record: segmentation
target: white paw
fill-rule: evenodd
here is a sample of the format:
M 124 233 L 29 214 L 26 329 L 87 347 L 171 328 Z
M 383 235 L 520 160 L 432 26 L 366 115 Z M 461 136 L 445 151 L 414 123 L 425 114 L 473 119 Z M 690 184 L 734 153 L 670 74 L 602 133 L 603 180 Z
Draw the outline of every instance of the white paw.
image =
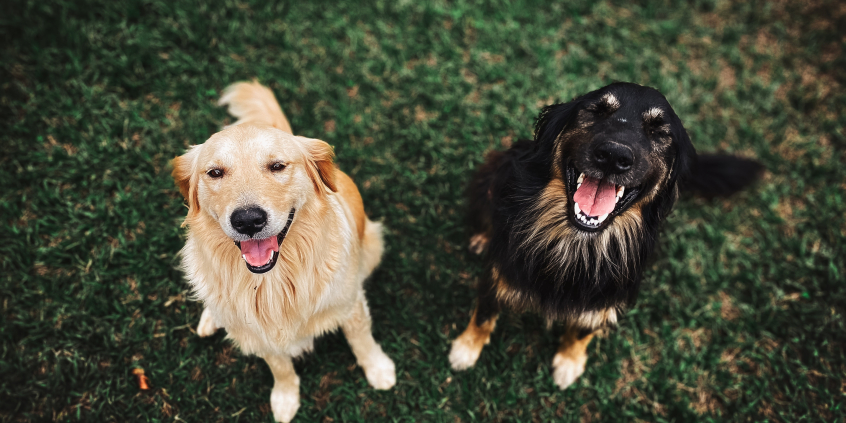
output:
M 395 364 L 380 348 L 378 353 L 374 353 L 372 358 L 368 360 L 367 366 L 362 365 L 368 382 L 377 390 L 386 390 L 392 388 L 396 382 L 396 377 Z
M 216 324 L 213 317 L 211 313 L 208 308 L 204 309 L 199 323 L 197 329 L 197 334 L 201 337 L 207 337 L 213 335 L 219 328 Z
M 484 252 L 488 245 L 489 239 L 485 233 L 480 233 L 471 237 L 470 241 L 469 250 L 473 253 L 478 255 Z
M 560 354 L 556 354 L 553 360 L 553 368 L 554 366 L 553 376 L 554 382 L 563 390 L 567 388 L 571 385 L 584 373 L 587 357 L 586 355 L 580 358 L 574 359 L 571 357 Z
M 274 387 L 271 393 L 271 400 L 270 398 L 271 407 L 275 421 L 287 423 L 291 421 L 297 412 L 300 405 L 299 389 L 289 390 Z
M 479 357 L 483 346 L 476 345 L 472 341 L 472 339 L 460 336 L 453 342 L 449 356 L 449 359 L 452 369 L 458 371 L 465 370 L 473 366 Z

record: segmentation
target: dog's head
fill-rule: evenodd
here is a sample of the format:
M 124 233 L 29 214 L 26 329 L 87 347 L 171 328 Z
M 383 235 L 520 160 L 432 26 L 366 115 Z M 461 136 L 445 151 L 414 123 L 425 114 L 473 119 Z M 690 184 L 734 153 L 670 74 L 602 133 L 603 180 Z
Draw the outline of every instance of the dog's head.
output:
M 326 142 L 295 136 L 272 127 L 252 126 L 232 126 L 214 135 L 203 144 L 191 147 L 187 153 L 174 159 L 172 174 L 189 207 L 187 222 L 188 226 L 201 225 L 217 227 L 223 232 L 219 236 L 229 238 L 239 247 L 247 268 L 254 273 L 265 273 L 276 265 L 280 246 L 294 220 L 297 211 L 314 198 L 325 194 L 327 190 L 336 191 L 332 148 Z
M 682 123 L 664 96 L 654 89 L 629 83 L 615 83 L 577 98 L 571 102 L 549 106 L 542 111 L 535 130 L 535 140 L 553 150 L 553 177 L 562 179 L 567 190 L 570 217 L 574 227 L 585 232 L 598 232 L 612 225 L 615 218 L 622 215 L 629 209 L 653 200 L 662 193 L 675 192 L 678 179 L 688 173 L 695 151 Z

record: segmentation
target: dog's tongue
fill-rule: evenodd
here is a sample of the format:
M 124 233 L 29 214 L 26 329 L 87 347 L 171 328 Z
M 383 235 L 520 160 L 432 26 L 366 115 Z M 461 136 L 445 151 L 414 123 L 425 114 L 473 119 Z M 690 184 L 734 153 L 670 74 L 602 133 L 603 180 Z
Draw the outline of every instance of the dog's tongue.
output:
M 241 252 L 248 264 L 254 267 L 258 267 L 262 266 L 268 262 L 272 256 L 273 252 L 277 252 L 279 250 L 279 246 L 276 237 L 265 238 L 267 239 L 240 241 Z
M 582 184 L 577 190 L 574 196 L 574 201 L 578 204 L 580 209 L 588 216 L 600 216 L 609 213 L 614 210 L 616 194 L 616 185 L 605 180 L 601 180 L 585 175 Z

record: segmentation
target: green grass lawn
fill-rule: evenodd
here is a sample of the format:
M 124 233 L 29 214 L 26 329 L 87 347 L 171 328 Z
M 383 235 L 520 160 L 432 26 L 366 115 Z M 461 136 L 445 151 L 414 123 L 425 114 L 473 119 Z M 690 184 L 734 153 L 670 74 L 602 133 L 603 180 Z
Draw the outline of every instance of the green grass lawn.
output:
M 214 102 L 227 84 L 255 77 L 272 88 L 298 134 L 323 139 L 335 147 L 340 167 L 358 182 L 370 217 L 384 221 L 388 229 L 385 259 L 367 284 L 376 337 L 397 364 L 398 385 L 387 393 L 371 390 L 340 333 L 318 340 L 315 352 L 295 365 L 302 379 L 299 422 L 642 421 L 844 421 L 846 397 L 846 285 L 846 195 L 846 70 L 846 8 L 835 0 L 746 4 L 725 1 L 503 2 L 492 3 L 389 1 L 367 2 L 233 2 L 11 0 L 4 3 L 0 24 L 0 344 L 0 422 L 49 421 L 272 422 L 268 398 L 273 380 L 263 360 L 240 355 L 221 335 L 201 340 L 193 331 L 202 307 L 192 300 L 177 266 L 186 211 L 170 177 L 169 160 L 232 121 Z M 486 152 L 528 136 L 541 106 L 566 100 L 616 80 L 636 82 L 661 89 L 681 117 L 699 151 L 726 151 L 759 158 L 770 170 L 760 184 L 730 200 L 682 199 L 667 224 L 654 263 L 646 272 L 639 302 L 608 337 L 593 342 L 585 376 L 565 392 L 555 388 L 550 369 L 560 327 L 547 330 L 539 316 L 505 314 L 474 370 L 451 372 L 447 359 L 449 343 L 467 324 L 482 263 L 466 251 L 462 193 L 465 182 Z M 141 393 L 131 370 L 144 368 L 154 389 Z

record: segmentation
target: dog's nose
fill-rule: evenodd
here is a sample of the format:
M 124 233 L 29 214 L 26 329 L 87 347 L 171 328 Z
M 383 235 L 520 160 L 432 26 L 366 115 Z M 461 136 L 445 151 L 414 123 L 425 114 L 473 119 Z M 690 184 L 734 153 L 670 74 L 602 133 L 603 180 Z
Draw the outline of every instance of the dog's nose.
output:
M 251 237 L 262 230 L 265 226 L 267 222 L 267 213 L 262 209 L 258 207 L 251 207 L 249 208 L 237 209 L 232 214 L 230 218 L 231 224 L 236 231 Z
M 630 170 L 634 161 L 634 155 L 631 149 L 621 144 L 614 142 L 605 142 L 596 147 L 593 152 L 593 161 L 595 165 L 605 173 L 614 174 L 620 174 Z

